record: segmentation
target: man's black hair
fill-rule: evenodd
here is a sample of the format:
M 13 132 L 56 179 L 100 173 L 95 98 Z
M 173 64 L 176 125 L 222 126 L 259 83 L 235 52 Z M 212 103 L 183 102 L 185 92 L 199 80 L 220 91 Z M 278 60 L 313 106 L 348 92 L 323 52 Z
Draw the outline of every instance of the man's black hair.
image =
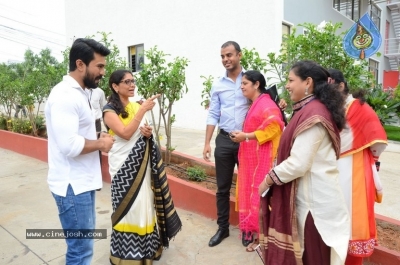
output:
M 234 41 L 228 41 L 224 43 L 221 47 L 221 48 L 225 48 L 231 45 L 234 46 L 234 47 L 237 52 L 241 52 L 241 49 L 238 43 Z
M 92 39 L 82 38 L 77 38 L 74 42 L 71 48 L 69 56 L 69 71 L 71 72 L 77 69 L 76 61 L 79 59 L 83 61 L 87 66 L 94 58 L 94 53 L 97 53 L 103 56 L 106 56 L 110 54 L 110 50 L 102 44 Z

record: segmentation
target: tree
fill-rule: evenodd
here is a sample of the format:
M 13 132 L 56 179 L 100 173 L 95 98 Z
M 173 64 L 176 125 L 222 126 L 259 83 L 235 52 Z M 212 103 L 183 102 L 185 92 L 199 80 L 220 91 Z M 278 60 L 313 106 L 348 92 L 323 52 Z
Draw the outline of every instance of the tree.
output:
M 306 59 L 315 61 L 326 68 L 334 68 L 342 71 L 347 81 L 349 87 L 351 91 L 362 89 L 366 89 L 371 87 L 372 74 L 368 70 L 368 60 L 356 60 L 346 54 L 342 46 L 342 42 L 345 32 L 337 33 L 343 24 L 339 23 L 334 24 L 328 23 L 318 26 L 308 23 L 298 24 L 306 29 L 307 34 L 297 34 L 295 27 L 291 34 L 284 36 L 284 40 L 279 54 L 270 52 L 267 56 L 267 72 L 272 73 L 279 88 L 284 88 L 287 78 L 290 66 L 297 61 Z M 286 99 L 288 99 L 288 93 L 283 89 Z
M 126 69 L 127 67 L 126 59 L 121 57 L 120 56 L 120 51 L 117 45 L 114 44 L 114 40 L 110 37 L 111 33 L 101 32 L 97 32 L 101 37 L 100 42 L 110 50 L 110 54 L 106 57 L 106 64 L 105 69 L 106 73 L 103 79 L 100 80 L 99 87 L 104 91 L 106 96 L 108 96 L 111 94 L 111 90 L 109 88 L 109 78 L 112 72 L 119 69 Z
M 18 96 L 15 91 L 15 87 L 18 79 L 17 80 L 17 75 L 16 71 L 13 70 L 13 66 L 2 63 L 1 65 L 0 63 L 0 103 L 4 108 L 6 112 L 8 120 L 9 119 L 11 119 L 11 112 L 16 102 L 15 101 L 16 97 Z
M 11 111 L 16 103 L 20 103 L 21 105 L 28 106 L 28 112 L 33 134 L 37 137 L 37 123 L 43 120 L 38 114 L 40 106 L 48 96 L 52 87 L 54 87 L 62 78 L 62 76 L 68 73 L 69 61 L 69 56 L 70 46 L 63 51 L 63 62 L 59 63 L 51 54 L 49 49 L 42 50 L 39 54 L 34 54 L 29 48 L 24 55 L 24 62 L 11 65 L 0 64 L 0 104 L 4 106 L 9 119 L 11 118 Z M 100 82 L 99 86 L 105 91 L 106 95 L 110 94 L 108 87 L 108 80 L 111 73 L 116 70 L 126 68 L 126 61 L 119 56 L 119 50 L 110 37 L 111 33 L 99 32 L 101 38 L 100 42 L 110 49 L 110 54 L 106 59 L 106 75 Z M 35 114 L 33 106 L 37 102 L 38 108 Z
M 189 61 L 185 58 L 177 57 L 170 62 L 167 63 L 166 57 L 169 55 L 157 49 L 157 46 L 145 51 L 146 60 L 149 62 L 146 64 L 141 64 L 142 70 L 136 75 L 136 79 L 138 86 L 138 93 L 147 98 L 156 94 L 162 94 L 157 100 L 159 105 L 159 114 L 158 123 L 154 122 L 155 120 L 153 111 L 151 112 L 156 135 L 159 136 L 161 121 L 164 126 L 167 143 L 166 144 L 166 155 L 165 160 L 169 164 L 171 152 L 174 150 L 171 143 L 172 137 L 172 125 L 175 120 L 175 116 L 172 111 L 173 104 L 177 101 L 182 98 L 184 93 L 187 93 L 188 89 L 186 84 L 185 71 Z M 159 137 L 157 137 L 158 143 L 160 147 Z
M 63 65 L 58 62 L 51 54 L 49 49 L 40 50 L 39 54 L 34 54 L 29 48 L 25 53 L 24 59 L 25 59 L 23 63 L 16 65 L 16 70 L 19 76 L 19 85 L 17 86 L 20 96 L 21 104 L 28 107 L 29 121 L 30 119 L 33 134 L 37 137 L 37 124 L 40 106 L 48 96 L 52 87 L 53 87 L 61 80 L 63 75 L 65 74 Z M 34 104 L 37 102 L 38 106 L 35 114 Z
M 262 59 L 259 54 L 256 50 L 255 48 L 250 49 L 244 48 L 242 50 L 242 56 L 240 62 L 243 68 L 247 70 L 251 70 L 260 71 L 261 73 L 265 73 L 267 69 L 266 70 L 267 63 L 266 59 Z

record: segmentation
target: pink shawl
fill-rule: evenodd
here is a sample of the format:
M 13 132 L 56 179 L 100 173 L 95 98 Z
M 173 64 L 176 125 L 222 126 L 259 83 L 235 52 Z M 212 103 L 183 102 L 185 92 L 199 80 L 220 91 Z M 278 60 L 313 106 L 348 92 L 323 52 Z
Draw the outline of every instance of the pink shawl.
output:
M 238 188 L 239 224 L 241 232 L 258 233 L 259 229 L 259 213 L 260 197 L 258 193 L 258 186 L 272 167 L 274 158 L 276 154 L 273 154 L 273 145 L 272 140 L 264 143 L 260 145 L 257 140 L 251 140 L 247 142 L 241 142 L 239 150 Z M 243 128 L 243 132 L 251 133 L 255 131 L 263 131 L 269 126 L 274 123 L 278 124 L 283 131 L 284 124 L 280 110 L 272 100 L 268 94 L 261 94 L 251 105 L 244 122 Z M 280 134 L 276 136 L 274 137 L 280 137 Z

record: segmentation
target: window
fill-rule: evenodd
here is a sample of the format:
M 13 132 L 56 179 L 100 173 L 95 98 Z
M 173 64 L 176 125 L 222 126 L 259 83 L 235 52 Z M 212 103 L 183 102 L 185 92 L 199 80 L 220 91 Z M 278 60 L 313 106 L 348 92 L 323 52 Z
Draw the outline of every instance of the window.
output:
M 333 3 L 333 8 L 335 9 L 345 16 L 353 20 L 354 21 L 358 21 L 360 17 L 360 9 L 359 11 L 360 4 L 360 0 L 334 0 Z
M 389 49 L 389 41 L 388 43 L 389 36 L 390 22 L 388 21 L 386 21 L 385 32 L 385 54 L 387 54 Z
M 290 35 L 291 31 L 291 26 L 289 24 L 283 23 L 282 24 L 282 42 L 286 40 L 288 35 Z
M 377 27 L 379 31 L 380 29 L 381 14 L 381 10 L 375 4 L 371 4 L 371 10 L 370 15 L 372 20 L 375 24 Z
M 373 78 L 371 83 L 374 82 L 378 83 L 378 74 L 379 66 L 379 62 L 376 61 L 372 59 L 369 59 L 369 70 L 373 76 Z
M 138 72 L 142 70 L 140 65 L 143 63 L 144 63 L 144 45 L 142 44 L 138 45 L 128 47 L 128 48 L 129 57 L 128 55 L 129 60 L 129 66 L 132 70 L 132 72 Z
M 282 23 L 282 48 L 281 53 L 284 54 L 286 53 L 286 49 L 285 42 L 288 38 L 288 37 L 291 33 L 291 25 L 290 25 L 286 23 Z M 282 69 L 286 69 L 288 66 L 287 62 L 283 62 L 285 63 L 282 63 Z

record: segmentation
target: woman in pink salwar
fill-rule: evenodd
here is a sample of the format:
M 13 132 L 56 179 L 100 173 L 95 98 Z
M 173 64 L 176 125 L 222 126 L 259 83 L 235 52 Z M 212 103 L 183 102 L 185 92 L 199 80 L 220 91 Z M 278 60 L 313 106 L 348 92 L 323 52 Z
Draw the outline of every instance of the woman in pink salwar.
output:
M 248 71 L 243 74 L 241 87 L 243 95 L 251 101 L 248 112 L 243 125 L 243 131 L 231 132 L 231 139 L 235 142 L 240 142 L 239 155 L 238 153 L 239 164 L 237 186 L 237 209 L 239 212 L 239 226 L 242 233 L 242 241 L 244 246 L 247 246 L 246 251 L 251 252 L 258 244 L 259 220 L 258 222 L 260 198 L 258 191 L 258 186 L 273 165 L 279 143 L 280 138 L 284 125 L 282 112 L 278 106 L 267 93 L 265 88 L 266 84 L 264 76 L 259 71 Z

